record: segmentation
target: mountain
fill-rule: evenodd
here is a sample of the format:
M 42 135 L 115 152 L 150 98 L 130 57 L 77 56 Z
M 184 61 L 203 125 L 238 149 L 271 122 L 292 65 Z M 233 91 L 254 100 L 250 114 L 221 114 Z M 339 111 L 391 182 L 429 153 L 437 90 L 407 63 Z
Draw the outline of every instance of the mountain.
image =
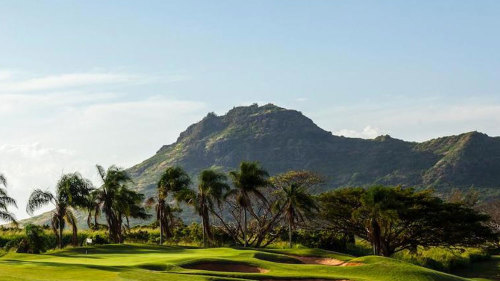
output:
M 184 167 L 193 177 L 206 167 L 216 167 L 226 171 L 236 168 L 242 160 L 259 161 L 272 175 L 292 169 L 303 169 L 315 171 L 323 175 L 327 182 L 324 189 L 329 189 L 344 186 L 379 184 L 431 187 L 442 189 L 453 187 L 466 188 L 473 186 L 480 188 L 494 188 L 500 185 L 500 137 L 491 137 L 475 131 L 455 136 L 444 137 L 420 143 L 399 140 L 386 135 L 370 140 L 336 136 L 320 128 L 311 120 L 298 111 L 281 108 L 271 104 L 262 106 L 254 105 L 234 108 L 221 117 L 211 113 L 199 122 L 188 127 L 173 144 L 162 146 L 155 155 L 128 170 L 138 184 L 138 189 L 148 192 L 152 190 L 159 175 L 167 166 L 178 165 Z
M 263 167 L 273 174 L 291 170 L 311 170 L 323 175 L 326 181 L 323 191 L 343 186 L 362 186 L 376 184 L 432 187 L 438 190 L 448 190 L 452 188 L 469 188 L 473 186 L 486 194 L 498 195 L 500 191 L 500 161 L 500 137 L 491 137 L 474 131 L 455 136 L 444 137 L 420 143 L 403 141 L 386 135 L 371 140 L 336 136 L 322 129 L 299 111 L 286 109 L 270 104 L 259 106 L 255 104 L 250 106 L 235 107 L 221 117 L 211 112 L 199 122 L 190 126 L 180 135 L 175 143 L 163 146 L 150 158 L 128 169 L 138 190 L 149 196 L 154 194 L 157 180 L 166 167 L 180 164 L 195 180 L 198 173 L 205 168 L 213 167 L 226 171 L 235 169 L 241 161 L 259 161 Z

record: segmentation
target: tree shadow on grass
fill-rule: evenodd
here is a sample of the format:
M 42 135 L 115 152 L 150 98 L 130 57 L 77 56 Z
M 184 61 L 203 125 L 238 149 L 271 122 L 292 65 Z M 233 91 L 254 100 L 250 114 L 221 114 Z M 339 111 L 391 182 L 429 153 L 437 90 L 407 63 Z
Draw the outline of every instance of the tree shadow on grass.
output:
M 30 261 L 26 261 L 7 259 L 8 260 L 2 260 L 1 264 L 2 263 L 12 265 L 24 265 L 39 266 L 43 266 L 63 268 L 83 268 L 99 270 L 113 272 L 121 272 L 133 269 L 131 267 L 123 266 L 106 266 L 94 265 L 82 264 L 60 263 L 52 262 L 38 261 L 34 262 Z
M 120 244 L 122 245 L 114 244 L 104 245 L 92 247 L 78 248 L 67 249 L 59 252 L 51 253 L 45 255 L 61 257 L 92 258 L 87 255 L 92 255 L 96 254 L 100 255 L 131 254 L 151 254 L 158 253 L 156 254 L 169 253 L 179 253 L 185 251 L 189 249 L 197 249 L 193 247 L 189 247 L 171 246 L 173 247 L 166 246 L 144 245 L 140 245 Z M 101 258 L 99 257 L 92 257 L 95 258 Z

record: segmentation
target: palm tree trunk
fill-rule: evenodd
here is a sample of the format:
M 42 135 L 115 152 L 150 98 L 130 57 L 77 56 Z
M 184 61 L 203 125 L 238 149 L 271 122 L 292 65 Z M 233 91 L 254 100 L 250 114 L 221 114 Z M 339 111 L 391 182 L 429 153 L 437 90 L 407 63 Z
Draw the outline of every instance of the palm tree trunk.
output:
M 160 213 L 159 219 L 160 235 L 160 245 L 164 244 L 163 243 L 163 225 L 162 223 L 163 219 L 161 211 Z
M 206 234 L 205 223 L 205 219 L 206 218 L 202 217 L 202 233 L 203 247 L 207 248 L 205 247 L 207 246 L 206 243 Z
M 289 218 L 288 229 L 289 243 L 289 247 L 292 248 L 292 223 L 290 219 Z
M 62 220 L 63 219 L 59 218 L 60 221 L 59 226 L 59 248 L 62 249 L 63 247 L 63 227 Z
M 248 246 L 247 235 L 247 212 L 245 208 L 244 210 L 244 229 L 243 233 L 244 243 L 244 247 L 247 247 Z
M 77 229 L 76 222 L 74 222 L 74 225 L 72 225 L 73 234 L 72 237 L 73 246 L 78 246 L 78 242 Z

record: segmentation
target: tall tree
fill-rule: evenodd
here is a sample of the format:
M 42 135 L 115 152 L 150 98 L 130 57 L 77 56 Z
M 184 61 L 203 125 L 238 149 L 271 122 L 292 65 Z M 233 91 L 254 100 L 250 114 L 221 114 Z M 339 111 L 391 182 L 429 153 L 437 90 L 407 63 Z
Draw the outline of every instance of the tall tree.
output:
M 269 184 L 268 179 L 269 175 L 267 171 L 261 168 L 257 162 L 244 162 L 246 161 L 240 163 L 239 170 L 233 171 L 229 173 L 235 188 L 229 191 L 226 196 L 235 196 L 237 203 L 242 207 L 244 216 L 243 225 L 243 233 L 244 247 L 248 247 L 247 231 L 248 227 L 247 212 L 253 212 L 251 199 L 250 196 L 253 195 L 259 197 L 264 202 L 268 201 L 259 189 Z
M 155 205 L 157 221 L 158 221 L 160 229 L 160 244 L 163 244 L 163 236 L 165 235 L 168 240 L 172 235 L 172 230 L 171 230 L 173 219 L 173 214 L 174 208 L 168 203 L 169 196 L 172 196 L 176 202 L 187 201 L 193 197 L 189 187 L 191 183 L 191 180 L 189 176 L 181 167 L 176 166 L 167 168 L 160 178 L 157 184 L 157 196 L 148 198 L 146 204 L 150 206 Z
M 290 171 L 271 178 L 271 183 L 276 189 L 277 199 L 274 203 L 275 212 L 284 212 L 284 218 L 288 226 L 289 246 L 291 249 L 292 245 L 292 235 L 297 223 L 305 222 L 306 218 L 311 216 L 316 210 L 317 212 L 319 208 L 314 198 L 311 193 L 312 188 L 322 182 L 319 176 L 311 172 L 305 171 Z
M 497 240 L 497 236 L 487 225 L 490 217 L 472 209 L 461 203 L 448 203 L 432 195 L 432 190 L 416 191 L 412 188 L 375 186 L 367 189 L 359 188 L 346 188 L 325 193 L 320 196 L 321 210 L 319 221 L 319 226 L 332 231 L 354 234 L 370 242 L 374 250 L 374 254 L 388 256 L 403 250 L 416 251 L 419 246 L 465 247 L 481 245 L 486 242 Z
M 214 206 L 221 206 L 224 195 L 230 188 L 226 181 L 227 181 L 227 176 L 220 172 L 211 169 L 207 169 L 200 172 L 199 179 L 198 190 L 194 197 L 190 202 L 195 208 L 202 220 L 203 236 L 203 244 L 205 248 L 207 245 L 207 240 L 213 240 L 210 222 L 210 213 L 214 213 Z
M 55 194 L 49 191 L 44 191 L 40 189 L 35 189 L 30 195 L 27 206 L 27 210 L 28 214 L 33 215 L 34 211 L 47 204 L 52 203 L 55 207 L 52 216 L 51 224 L 59 245 L 59 248 L 63 248 L 63 230 L 67 222 L 72 228 L 72 241 L 73 245 L 77 245 L 77 222 L 73 212 L 73 209 L 87 206 L 86 205 L 86 199 L 89 195 L 92 189 L 92 183 L 88 180 L 83 178 L 80 174 L 75 172 L 76 173 L 67 174 L 63 175 L 57 184 Z
M 2 188 L 1 186 L 7 187 L 7 181 L 4 175 L 0 173 L 0 219 L 6 221 L 16 224 L 18 224 L 17 223 L 13 214 L 8 211 L 8 207 L 11 205 L 17 208 L 16 202 L 13 198 L 9 197 L 7 193 L 6 188 Z
M 115 243 L 122 243 L 124 239 L 123 235 L 124 219 L 128 222 L 129 218 L 146 218 L 147 215 L 142 205 L 143 195 L 129 188 L 128 184 L 132 182 L 130 176 L 122 169 L 115 166 L 111 166 L 106 171 L 101 165 L 96 165 L 98 172 L 103 182 L 102 186 L 94 191 L 90 198 L 91 200 L 87 199 L 87 203 L 86 207 L 94 206 L 95 223 L 97 224 L 97 216 L 102 212 L 105 214 L 109 232 L 110 239 Z M 89 203 L 92 199 L 94 203 Z

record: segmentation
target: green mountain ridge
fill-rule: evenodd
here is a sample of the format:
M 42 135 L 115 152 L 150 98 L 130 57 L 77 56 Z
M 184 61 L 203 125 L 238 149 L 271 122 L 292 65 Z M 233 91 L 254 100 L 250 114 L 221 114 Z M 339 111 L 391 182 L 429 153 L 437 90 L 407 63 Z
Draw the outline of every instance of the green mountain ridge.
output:
M 344 186 L 363 186 L 375 184 L 414 186 L 423 188 L 432 187 L 439 191 L 448 190 L 452 188 L 469 188 L 473 186 L 481 190 L 485 196 L 496 196 L 500 190 L 500 137 L 490 137 L 482 133 L 474 132 L 439 138 L 420 143 L 404 141 L 387 136 L 380 136 L 374 139 L 364 139 L 336 136 L 322 129 L 299 111 L 286 109 L 270 104 L 261 106 L 255 105 L 235 107 L 221 117 L 211 112 L 199 122 L 192 125 L 182 132 L 175 143 L 163 146 L 151 157 L 127 170 L 133 178 L 136 189 L 148 196 L 154 195 L 157 180 L 166 167 L 180 164 L 194 179 L 201 170 L 212 167 L 227 171 L 236 168 L 241 161 L 259 161 L 270 174 L 275 174 L 289 170 L 310 170 L 321 174 L 326 180 L 323 191 Z M 186 212 L 183 217 L 192 219 L 192 212 Z

